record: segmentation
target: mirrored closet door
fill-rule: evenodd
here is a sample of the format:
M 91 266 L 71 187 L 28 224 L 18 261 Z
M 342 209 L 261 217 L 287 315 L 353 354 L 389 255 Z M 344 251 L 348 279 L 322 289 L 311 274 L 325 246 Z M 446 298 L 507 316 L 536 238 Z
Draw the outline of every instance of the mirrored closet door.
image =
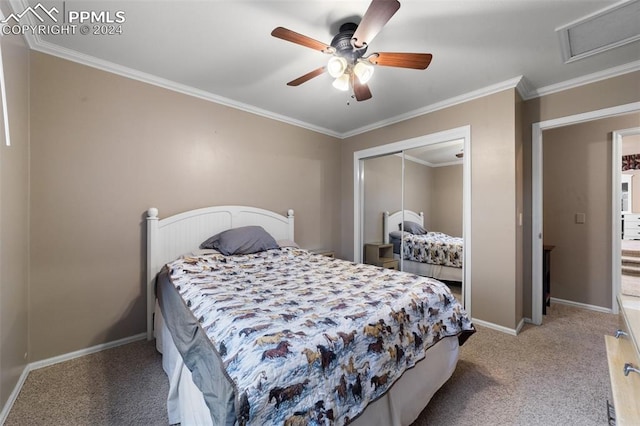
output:
M 382 213 L 388 210 L 397 211 L 402 210 L 403 184 L 403 158 L 402 153 L 392 153 L 385 155 L 365 159 L 363 163 L 363 238 L 362 242 L 363 250 L 363 262 L 397 270 L 402 269 L 401 260 L 394 253 L 393 246 L 382 236 Z
M 395 269 L 435 278 L 446 283 L 464 304 L 464 251 L 465 195 L 464 186 L 466 180 L 464 154 L 466 142 L 464 137 L 434 142 L 430 141 L 404 149 L 362 158 L 358 165 L 360 184 L 360 200 L 357 205 L 361 218 L 360 227 L 356 229 L 356 243 L 361 249 L 360 258 L 362 262 Z
M 402 237 L 402 270 L 435 278 L 445 282 L 461 298 L 463 274 L 463 140 L 454 140 L 406 150 L 403 152 L 404 162 L 403 232 Z

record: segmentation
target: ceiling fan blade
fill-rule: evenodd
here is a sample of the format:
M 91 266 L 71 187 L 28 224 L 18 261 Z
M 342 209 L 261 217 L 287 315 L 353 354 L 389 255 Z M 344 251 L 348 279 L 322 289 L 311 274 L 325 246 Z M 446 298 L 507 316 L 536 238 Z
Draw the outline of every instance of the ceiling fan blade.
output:
M 324 53 L 333 53 L 335 49 L 331 46 L 306 36 L 285 28 L 281 27 L 277 27 L 272 31 L 271 35 L 275 37 L 313 49 L 318 50 Z
M 298 78 L 287 83 L 288 86 L 297 86 L 311 79 L 320 75 L 325 72 L 325 67 L 321 67 L 306 74 Z
M 371 92 L 367 84 L 360 83 L 357 77 L 352 76 L 351 81 L 355 97 L 357 101 L 363 101 L 372 98 Z
M 420 53 L 402 53 L 380 52 L 371 55 L 368 60 L 372 63 L 376 65 L 395 67 L 418 69 L 426 69 L 432 61 L 432 54 Z
M 395 0 L 373 0 L 365 13 L 352 38 L 353 38 L 356 46 L 361 47 L 366 44 L 370 44 L 373 39 L 400 7 L 399 1 Z

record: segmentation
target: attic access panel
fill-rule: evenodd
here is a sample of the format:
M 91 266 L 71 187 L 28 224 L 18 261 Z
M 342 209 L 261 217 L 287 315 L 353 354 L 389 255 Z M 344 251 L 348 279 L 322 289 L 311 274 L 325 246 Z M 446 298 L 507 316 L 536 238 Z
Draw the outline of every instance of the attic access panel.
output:
M 560 38 L 561 52 L 565 63 L 576 61 L 635 41 L 640 40 L 640 0 L 630 0 L 610 7 L 580 19 L 555 30 Z

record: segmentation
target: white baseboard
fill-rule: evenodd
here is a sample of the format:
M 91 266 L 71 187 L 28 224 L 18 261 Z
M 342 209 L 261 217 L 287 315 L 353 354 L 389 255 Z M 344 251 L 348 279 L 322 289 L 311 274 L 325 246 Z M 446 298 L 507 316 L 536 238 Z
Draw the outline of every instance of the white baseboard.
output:
M 30 371 L 49 366 L 83 356 L 98 352 L 115 347 L 141 340 L 146 339 L 146 333 L 143 333 L 136 335 L 110 342 L 93 346 L 88 348 L 83 349 L 65 354 L 39 361 L 34 362 L 29 364 Z
M 613 313 L 613 309 L 592 305 L 582 303 L 555 298 L 551 298 L 550 300 L 555 303 L 579 308 L 584 309 L 595 311 L 603 313 Z M 525 322 L 534 324 L 533 323 L 531 318 L 525 318 Z
M 473 318 L 471 323 L 478 325 L 491 329 L 502 332 L 507 334 L 516 336 L 522 326 L 523 322 L 521 321 L 517 328 L 513 329 L 502 326 L 492 323 L 480 320 Z
M 108 349 L 146 339 L 146 333 L 142 333 L 136 335 L 83 349 L 54 357 L 30 363 L 26 365 L 15 386 L 3 408 L 0 412 L 0 425 L 4 424 L 12 407 L 20 392 L 30 372 L 35 370 L 62 362 L 72 360 L 72 359 L 102 351 Z
M 585 304 L 577 302 L 566 300 L 554 298 L 552 297 L 550 302 L 566 305 L 580 308 L 599 312 L 604 313 L 613 313 L 612 309 L 598 306 L 594 305 Z
M 0 425 L 4 425 L 5 422 L 13 405 L 19 394 L 29 373 L 29 365 L 26 365 L 15 386 L 3 408 L 0 414 Z

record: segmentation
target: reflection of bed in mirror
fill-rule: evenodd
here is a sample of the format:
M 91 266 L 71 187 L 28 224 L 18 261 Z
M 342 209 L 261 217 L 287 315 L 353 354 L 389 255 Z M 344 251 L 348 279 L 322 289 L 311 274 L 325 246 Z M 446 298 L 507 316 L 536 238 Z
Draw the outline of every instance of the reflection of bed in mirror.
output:
M 416 223 L 424 228 L 424 216 L 423 212 L 418 213 L 410 210 L 401 210 L 394 213 L 383 212 L 383 237 L 385 243 L 392 243 L 394 247 L 394 258 L 400 259 L 400 242 L 402 237 L 405 241 L 403 271 L 435 278 L 442 281 L 449 281 L 462 282 L 462 238 L 453 237 L 437 232 L 429 232 L 423 235 L 416 235 L 408 233 L 401 234 L 400 227 L 403 221 Z

